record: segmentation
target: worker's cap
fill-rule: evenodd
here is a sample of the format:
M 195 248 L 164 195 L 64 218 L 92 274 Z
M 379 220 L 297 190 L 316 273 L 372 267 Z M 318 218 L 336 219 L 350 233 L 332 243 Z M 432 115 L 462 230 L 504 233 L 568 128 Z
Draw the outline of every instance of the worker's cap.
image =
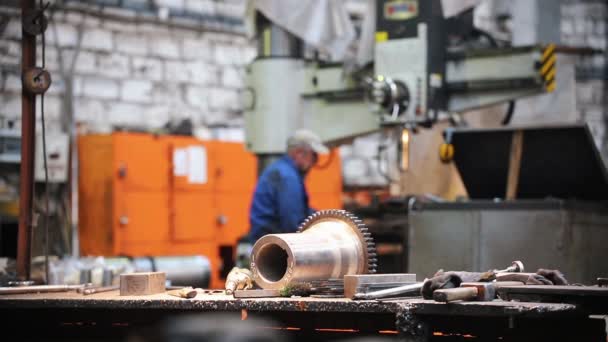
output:
M 319 154 L 325 154 L 329 152 L 329 149 L 324 145 L 319 137 L 313 132 L 308 130 L 300 129 L 295 132 L 288 140 L 287 144 L 288 148 L 300 146 L 304 146 L 305 145 L 309 147 L 315 152 Z

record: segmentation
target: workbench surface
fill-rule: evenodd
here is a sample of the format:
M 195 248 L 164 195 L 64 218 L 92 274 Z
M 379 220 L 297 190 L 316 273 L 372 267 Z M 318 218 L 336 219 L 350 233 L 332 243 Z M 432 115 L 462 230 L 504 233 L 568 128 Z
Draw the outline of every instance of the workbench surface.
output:
M 417 314 L 431 314 L 490 316 L 524 316 L 528 317 L 566 314 L 577 312 L 577 306 L 569 304 L 509 302 L 497 300 L 490 302 L 461 302 L 446 304 L 420 298 L 400 299 L 386 301 L 364 300 L 352 300 L 344 298 L 319 298 L 303 297 L 281 298 L 244 298 L 236 299 L 229 295 L 199 293 L 194 299 L 182 299 L 164 293 L 144 296 L 120 296 L 118 291 L 114 291 L 84 296 L 75 292 L 9 295 L 0 295 L 0 309 L 17 308 L 29 308 L 33 309 L 52 308 L 77 309 L 81 308 L 94 309 L 163 309 L 205 311 L 236 311 L 244 309 L 254 311 L 354 312 L 369 313 L 399 313 L 407 310 Z
M 505 301 L 440 303 L 418 297 L 380 301 L 372 300 L 352 300 L 344 298 L 314 298 L 309 297 L 273 298 L 238 298 L 220 293 L 200 293 L 193 299 L 178 298 L 164 293 L 142 296 L 120 296 L 118 290 L 84 296 L 76 292 L 0 295 L 0 315 L 5 318 L 5 326 L 9 329 L 34 321 L 38 322 L 37 329 L 27 330 L 32 341 L 47 341 L 49 335 L 61 340 L 67 335 L 78 341 L 105 335 L 104 341 L 127 341 L 129 332 L 160 326 L 169 319 L 186 316 L 205 317 L 226 317 L 237 320 L 236 326 L 246 317 L 245 323 L 264 318 L 271 319 L 276 329 L 291 329 L 296 341 L 323 340 L 340 332 L 345 336 L 354 332 L 366 336 L 393 336 L 397 335 L 407 341 L 431 341 L 437 332 L 454 334 L 463 333 L 487 337 L 508 337 L 515 341 L 527 340 L 532 337 L 535 342 L 547 339 L 589 341 L 605 340 L 603 321 L 591 320 L 585 308 L 575 304 Z M 15 328 L 18 333 L 25 333 Z

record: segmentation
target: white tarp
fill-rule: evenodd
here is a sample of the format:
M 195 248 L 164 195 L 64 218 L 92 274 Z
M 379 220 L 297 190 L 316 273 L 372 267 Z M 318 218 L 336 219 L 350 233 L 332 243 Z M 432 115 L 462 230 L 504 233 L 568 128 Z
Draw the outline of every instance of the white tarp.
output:
M 247 8 L 247 26 L 250 33 L 254 33 L 253 20 L 256 9 L 274 23 L 293 34 L 321 52 L 330 55 L 332 60 L 342 60 L 346 54 L 349 46 L 356 37 L 354 26 L 345 8 L 343 1 L 329 0 L 249 0 Z

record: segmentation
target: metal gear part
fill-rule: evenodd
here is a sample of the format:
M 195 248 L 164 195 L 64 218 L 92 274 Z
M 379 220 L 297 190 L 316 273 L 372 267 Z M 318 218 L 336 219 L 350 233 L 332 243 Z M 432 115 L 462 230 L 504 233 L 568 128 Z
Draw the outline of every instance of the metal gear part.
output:
M 298 228 L 298 232 L 302 232 L 326 221 L 339 221 L 344 224 L 346 224 L 357 234 L 361 242 L 367 247 L 364 251 L 364 256 L 367 262 L 368 268 L 366 273 L 375 273 L 377 268 L 377 257 L 375 245 L 373 238 L 362 220 L 359 219 L 348 211 L 332 209 L 319 211 L 309 216 Z
M 374 241 L 363 222 L 345 210 L 324 210 L 315 213 L 305 219 L 296 233 L 280 234 L 270 234 L 262 237 L 253 246 L 251 257 L 251 268 L 254 280 L 258 286 L 264 289 L 280 289 L 292 282 L 308 282 L 318 280 L 341 279 L 348 274 L 360 274 L 375 273 L 377 260 Z

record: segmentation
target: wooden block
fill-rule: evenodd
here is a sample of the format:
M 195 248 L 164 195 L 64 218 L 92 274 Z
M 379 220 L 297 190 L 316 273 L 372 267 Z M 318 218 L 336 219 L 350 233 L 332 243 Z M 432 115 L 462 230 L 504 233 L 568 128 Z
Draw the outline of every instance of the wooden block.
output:
M 165 272 L 143 272 L 139 273 L 120 274 L 120 296 L 127 296 L 148 295 L 165 292 L 165 288 L 166 276 Z

